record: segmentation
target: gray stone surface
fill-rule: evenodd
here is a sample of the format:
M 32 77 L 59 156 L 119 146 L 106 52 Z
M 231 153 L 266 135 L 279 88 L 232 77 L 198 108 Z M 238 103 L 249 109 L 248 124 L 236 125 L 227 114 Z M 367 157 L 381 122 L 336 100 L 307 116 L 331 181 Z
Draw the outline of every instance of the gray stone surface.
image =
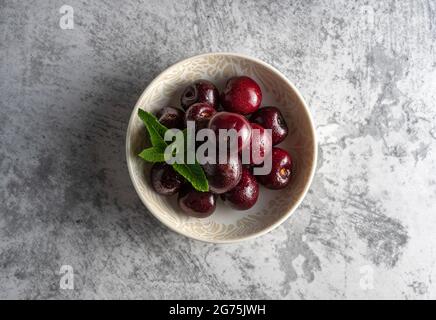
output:
M 436 5 L 435 1 L 202 1 L 24 1 L 0 0 L 0 298 L 276 298 L 280 299 L 343 298 L 436 298 L 435 276 L 436 176 Z M 295 215 L 276 230 L 255 240 L 233 245 L 211 245 L 187 239 L 166 229 L 148 213 L 135 193 L 128 176 L 124 152 L 125 132 L 131 109 L 144 88 L 163 69 L 181 59 L 200 53 L 231 50 L 254 56 L 274 65 L 296 84 L 308 101 L 316 123 L 320 145 L 319 165 L 311 190 Z M 59 290 L 59 267 L 65 263 L 74 267 L 75 290 Z M 73 7 L 75 22 L 73 31 L 59 28 L 59 9 L 64 3 Z

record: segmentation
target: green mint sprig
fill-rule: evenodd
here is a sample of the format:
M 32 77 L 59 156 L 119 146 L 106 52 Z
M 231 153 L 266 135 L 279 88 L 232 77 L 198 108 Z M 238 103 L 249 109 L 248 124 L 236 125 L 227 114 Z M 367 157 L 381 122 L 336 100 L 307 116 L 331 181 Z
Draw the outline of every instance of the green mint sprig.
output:
M 152 147 L 143 150 L 139 155 L 141 158 L 148 162 L 165 162 L 165 149 L 169 146 L 164 139 L 165 133 L 168 129 L 160 123 L 154 115 L 141 109 L 138 109 L 138 115 L 144 123 L 149 134 Z M 172 164 L 173 169 L 185 178 L 197 190 L 203 192 L 209 191 L 209 187 L 207 179 L 201 166 L 197 162 L 194 164 L 182 164 L 176 163 Z M 185 153 L 183 156 L 186 161 L 186 145 L 187 137 L 186 130 L 184 130 Z M 181 149 L 176 147 L 176 153 Z M 172 143 L 177 143 L 177 139 L 176 141 Z
M 158 147 L 149 147 L 151 148 L 144 149 L 139 155 L 140 157 L 148 162 L 153 162 L 151 163 L 160 162 L 164 162 L 165 160 L 164 153 L 165 149 L 162 149 Z
M 138 109 L 138 115 L 144 123 L 149 134 L 152 145 L 160 149 L 165 149 L 167 145 L 164 139 L 165 133 L 168 129 L 160 123 L 154 115 L 141 109 Z

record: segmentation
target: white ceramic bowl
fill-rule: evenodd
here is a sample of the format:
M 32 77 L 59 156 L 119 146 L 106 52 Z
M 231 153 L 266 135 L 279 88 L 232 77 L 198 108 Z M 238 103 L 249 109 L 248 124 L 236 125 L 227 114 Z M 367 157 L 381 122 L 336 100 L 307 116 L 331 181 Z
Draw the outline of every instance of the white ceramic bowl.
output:
M 126 134 L 126 151 L 128 170 L 135 189 L 142 201 L 152 214 L 166 226 L 183 235 L 199 240 L 218 243 L 233 242 L 254 238 L 270 231 L 279 225 L 291 215 L 302 201 L 311 183 L 316 168 L 317 150 L 315 129 L 306 103 L 295 87 L 277 70 L 266 63 L 254 58 L 234 53 L 212 53 L 199 55 L 179 62 L 164 71 L 152 81 L 142 94 L 132 112 Z M 289 151 L 295 163 L 293 180 L 286 189 L 275 191 L 261 187 L 258 201 L 254 207 L 246 211 L 233 210 L 219 199 L 215 213 L 206 219 L 189 218 L 177 206 L 177 196 L 165 197 L 158 194 L 151 187 L 148 173 L 151 166 L 136 155 L 147 145 L 147 134 L 145 128 L 137 115 L 138 107 L 153 113 L 164 106 L 173 106 L 180 107 L 180 96 L 183 89 L 190 83 L 198 79 L 208 79 L 217 85 L 218 89 L 222 90 L 227 79 L 237 75 L 246 75 L 256 80 L 262 89 L 263 97 L 262 106 L 274 105 L 280 109 L 289 127 L 289 135 L 279 146 Z

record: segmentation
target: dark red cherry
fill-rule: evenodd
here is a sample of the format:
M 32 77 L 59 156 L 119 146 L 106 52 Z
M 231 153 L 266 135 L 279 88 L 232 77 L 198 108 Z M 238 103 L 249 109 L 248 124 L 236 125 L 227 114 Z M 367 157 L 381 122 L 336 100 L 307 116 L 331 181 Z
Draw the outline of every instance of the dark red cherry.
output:
M 256 177 L 259 182 L 266 187 L 270 189 L 281 189 L 286 187 L 289 183 L 291 179 L 292 173 L 292 161 L 291 157 L 288 152 L 282 149 L 277 147 L 272 147 L 272 165 L 270 173 L 266 175 L 257 175 Z
M 271 152 L 272 148 L 271 135 L 267 133 L 263 127 L 255 123 L 251 123 L 252 132 L 249 151 L 250 157 L 250 164 L 255 165 L 261 164 L 264 160 L 267 155 Z
M 259 194 L 259 186 L 254 176 L 251 174 L 249 169 L 243 168 L 242 175 L 240 181 L 233 189 L 226 193 L 221 196 L 224 201 L 228 201 L 231 207 L 237 210 L 245 210 L 249 209 L 254 206 L 257 201 Z
M 219 164 L 219 157 L 217 154 L 216 164 L 208 163 L 204 164 L 203 167 L 206 176 L 208 180 L 210 192 L 211 191 L 216 194 L 221 194 L 226 192 L 230 190 L 238 184 L 241 177 L 242 171 L 242 164 L 238 156 L 227 156 L 227 160 L 223 164 Z
M 193 121 L 195 122 L 196 130 L 207 128 L 209 121 L 212 117 L 212 116 L 216 114 L 216 109 L 210 105 L 206 103 L 196 103 L 192 105 L 191 105 L 186 112 L 185 117 L 185 121 Z
M 182 94 L 181 99 L 181 103 L 182 107 L 186 110 L 194 103 L 209 103 L 212 107 L 217 108 L 219 104 L 219 92 L 215 85 L 211 81 L 201 79 L 196 81 L 187 87 L 185 89 Z
M 266 129 L 272 129 L 272 140 L 273 146 L 281 142 L 285 139 L 288 134 L 288 128 L 286 123 L 281 113 L 278 108 L 272 106 L 266 107 L 261 108 L 250 117 L 251 122 L 257 123 Z
M 258 84 L 252 79 L 246 76 L 240 76 L 231 78 L 227 81 L 226 86 L 221 96 L 221 103 L 223 107 L 226 111 L 239 113 L 245 115 L 255 112 L 259 107 L 261 103 L 262 99 L 262 93 L 260 88 Z
M 179 193 L 178 199 L 178 203 L 180 207 L 187 215 L 198 218 L 204 218 L 209 216 L 215 211 L 216 207 L 216 197 L 213 193 L 209 192 L 202 192 L 195 190 L 192 186 L 188 185 L 184 185 Z
M 214 131 L 218 142 L 220 139 L 219 130 L 222 129 L 228 130 L 232 129 L 236 130 L 237 135 L 238 151 L 249 147 L 251 135 L 251 128 L 250 124 L 245 117 L 235 113 L 227 112 L 219 112 L 210 119 L 208 127 Z
M 184 180 L 183 177 L 178 174 L 171 166 L 164 162 L 160 162 L 162 163 L 157 163 L 153 164 L 150 174 L 151 178 L 151 183 L 155 191 L 160 194 L 165 195 L 172 195 L 178 192 Z
M 165 107 L 161 109 L 156 113 L 156 116 L 160 123 L 169 129 L 176 128 L 182 130 L 185 126 L 185 112 L 179 109 L 171 107 Z

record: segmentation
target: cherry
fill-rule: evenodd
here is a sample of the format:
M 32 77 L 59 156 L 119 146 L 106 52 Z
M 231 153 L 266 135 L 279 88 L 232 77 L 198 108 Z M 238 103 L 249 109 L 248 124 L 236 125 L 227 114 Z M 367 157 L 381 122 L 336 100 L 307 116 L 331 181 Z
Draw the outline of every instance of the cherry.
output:
M 227 112 L 219 112 L 210 119 L 208 128 L 214 131 L 216 135 L 218 142 L 219 140 L 219 130 L 222 129 L 230 130 L 231 129 L 235 129 L 238 135 L 237 139 L 238 145 L 238 151 L 244 149 L 249 146 L 251 135 L 251 128 L 250 124 L 245 117 L 235 113 Z
M 210 105 L 206 103 L 196 103 L 192 105 L 191 105 L 186 112 L 185 117 L 185 121 L 194 121 L 196 126 L 196 130 L 207 128 L 209 121 L 212 117 L 212 116 L 216 114 L 216 110 Z
M 292 167 L 292 161 L 291 157 L 288 152 L 282 149 L 277 147 L 272 147 L 272 167 L 270 173 L 266 175 L 260 175 L 256 176 L 259 182 L 269 189 L 282 189 L 286 187 L 289 183 L 291 179 Z
M 182 94 L 181 99 L 181 104 L 183 109 L 187 110 L 192 104 L 197 103 L 209 103 L 212 107 L 217 108 L 219 103 L 219 92 L 215 85 L 211 82 L 207 80 L 201 79 L 196 81 L 187 87 L 185 89 Z
M 250 164 L 255 165 L 261 164 L 264 160 L 267 155 L 271 152 L 272 146 L 271 135 L 267 134 L 264 128 L 258 124 L 254 123 L 251 123 L 252 133 L 250 144 Z
M 216 197 L 213 193 L 209 192 L 201 192 L 196 190 L 189 185 L 184 185 L 179 193 L 178 199 L 178 203 L 180 207 L 187 215 L 192 216 L 198 218 L 204 218 L 209 216 L 215 211 L 216 207 Z
M 178 174 L 171 166 L 164 162 L 159 163 L 155 163 L 152 167 L 150 173 L 152 186 L 157 193 L 164 195 L 172 195 L 178 192 L 181 186 L 183 181 L 183 177 Z
M 249 209 L 254 206 L 257 201 L 259 194 L 259 186 L 257 182 L 255 177 L 251 174 L 249 169 L 243 167 L 242 175 L 240 181 L 233 189 L 226 193 L 221 196 L 224 201 L 228 201 L 231 207 L 237 210 L 245 210 Z
M 180 129 L 182 130 L 185 126 L 184 117 L 185 119 L 185 112 L 179 109 L 171 107 L 165 107 L 161 109 L 156 113 L 156 116 L 160 123 L 169 129 L 175 128 Z
M 241 177 L 242 171 L 242 164 L 238 156 L 233 156 L 227 155 L 227 159 L 226 163 L 222 164 L 218 163 L 219 157 L 217 153 L 217 158 L 215 164 L 209 163 L 204 164 L 203 168 L 209 184 L 209 188 L 213 193 L 217 194 L 221 194 L 226 192 L 230 190 L 238 184 Z
M 288 134 L 288 128 L 286 123 L 279 109 L 270 105 L 269 107 L 265 107 L 261 108 L 250 117 L 251 122 L 258 123 L 266 129 L 271 129 L 272 140 L 273 146 L 281 142 L 285 139 Z
M 221 96 L 221 103 L 225 110 L 230 112 L 234 112 L 246 115 L 255 112 L 259 107 L 261 103 L 262 97 L 262 93 L 260 88 L 258 84 L 252 79 L 246 76 L 240 76 L 231 78 L 227 81 L 226 86 Z

